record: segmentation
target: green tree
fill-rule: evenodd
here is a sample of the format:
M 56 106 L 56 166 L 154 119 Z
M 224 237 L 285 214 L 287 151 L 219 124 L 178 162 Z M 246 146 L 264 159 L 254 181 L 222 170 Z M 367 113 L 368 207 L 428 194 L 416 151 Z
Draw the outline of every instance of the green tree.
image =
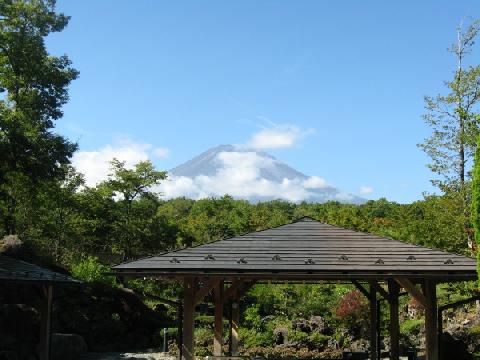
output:
M 473 171 L 472 188 L 472 222 L 474 226 L 475 232 L 475 239 L 477 244 L 477 255 L 478 271 L 480 276 L 480 252 L 478 250 L 480 247 L 480 145 L 476 151 L 475 155 Z M 480 135 L 478 140 L 479 146 L 480 144 Z M 480 285 L 480 277 L 479 278 L 479 287 Z
M 45 179 L 60 178 L 65 175 L 63 165 L 67 164 L 77 146 L 61 136 L 53 132 L 54 122 L 62 117 L 62 107 L 68 100 L 68 86 L 78 75 L 67 56 L 51 56 L 46 49 L 44 40 L 50 33 L 62 31 L 68 23 L 69 17 L 55 13 L 55 0 L 5 0 L 0 2 L 0 90 L 3 94 L 0 104 L 0 196 L 3 224 L 6 233 L 13 233 L 17 232 L 15 216 L 18 202 L 18 186 L 30 193 L 30 198 L 35 196 L 38 183 Z
M 431 158 L 432 162 L 428 167 L 443 178 L 432 181 L 443 190 L 456 189 L 464 190 L 468 172 L 466 168 L 468 161 L 472 159 L 475 148 L 478 131 L 479 120 L 475 113 L 480 94 L 480 66 L 467 66 L 465 60 L 466 56 L 471 53 L 480 27 L 480 21 L 475 21 L 465 28 L 462 23 L 457 30 L 457 42 L 448 50 L 454 54 L 457 64 L 454 74 L 453 79 L 445 82 L 448 93 L 441 95 L 425 97 L 425 104 L 427 112 L 424 116 L 424 120 L 432 129 L 432 135 L 419 145 Z
M 117 203 L 120 208 L 118 214 L 118 221 L 116 227 L 117 244 L 123 253 L 124 259 L 129 259 L 133 257 L 135 247 L 139 244 L 145 244 L 147 240 L 152 238 L 152 233 L 154 234 L 161 230 L 158 226 L 158 222 L 152 221 L 152 217 L 156 214 L 159 203 L 158 196 L 151 191 L 152 186 L 159 184 L 162 180 L 166 179 L 167 175 L 165 171 L 156 171 L 151 161 L 142 161 L 135 165 L 134 169 L 130 169 L 126 168 L 125 163 L 114 158 L 111 163 L 112 172 L 108 180 L 104 185 L 111 190 L 113 196 L 117 198 Z

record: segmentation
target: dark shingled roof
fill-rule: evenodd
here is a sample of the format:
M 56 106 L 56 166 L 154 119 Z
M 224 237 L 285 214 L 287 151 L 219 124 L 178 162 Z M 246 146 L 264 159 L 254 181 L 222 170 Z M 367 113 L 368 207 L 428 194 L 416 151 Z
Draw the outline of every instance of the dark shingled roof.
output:
M 364 278 L 372 277 L 380 279 L 394 276 L 429 277 L 447 281 L 457 279 L 476 279 L 476 263 L 475 259 L 411 244 L 387 238 L 350 230 L 327 224 L 305 217 L 295 222 L 278 227 L 184 249 L 118 265 L 112 268 L 118 275 L 141 276 L 162 276 L 214 274 L 250 276 L 260 278 L 269 275 L 274 279 L 303 278 L 327 279 Z
M 0 281 L 21 282 L 49 283 L 53 282 L 72 283 L 79 283 L 79 281 L 67 276 L 41 267 L 33 264 L 3 255 L 0 255 Z

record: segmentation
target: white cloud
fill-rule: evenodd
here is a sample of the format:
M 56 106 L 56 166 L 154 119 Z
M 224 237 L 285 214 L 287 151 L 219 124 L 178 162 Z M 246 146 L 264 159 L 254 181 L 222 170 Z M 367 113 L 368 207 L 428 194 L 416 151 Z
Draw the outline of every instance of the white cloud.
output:
M 359 191 L 361 195 L 368 195 L 374 192 L 374 189 L 372 187 L 368 186 L 361 186 Z
M 328 185 L 327 184 L 325 180 L 321 178 L 316 176 L 313 176 L 304 181 L 304 185 L 306 188 L 313 189 L 319 189 L 324 188 Z
M 324 200 L 350 201 L 354 199 L 352 195 L 334 190 L 325 180 L 317 176 L 307 177 L 283 178 L 278 176 L 277 160 L 273 158 L 254 151 L 249 151 L 241 148 L 236 151 L 230 151 L 220 152 L 214 160 L 216 167 L 215 172 L 210 175 L 200 175 L 193 178 L 185 177 L 175 177 L 171 175 L 152 190 L 161 194 L 167 199 L 183 196 L 195 199 L 210 197 L 218 197 L 228 194 L 236 198 L 247 198 L 253 200 L 259 200 L 271 198 L 281 199 L 294 202 L 308 201 L 319 195 L 318 191 L 324 189 Z M 85 175 L 87 186 L 93 186 L 106 179 L 110 171 L 109 162 L 114 158 L 125 161 L 127 167 L 131 168 L 138 162 L 156 157 L 168 155 L 168 149 L 156 148 L 149 144 L 136 143 L 128 140 L 114 145 L 108 145 L 96 151 L 81 151 L 76 153 L 73 158 L 73 164 L 79 171 Z
M 162 147 L 153 149 L 152 154 L 158 158 L 165 158 L 169 156 L 170 154 L 170 150 L 166 148 L 160 148 Z
M 85 175 L 86 185 L 90 186 L 94 186 L 107 178 L 110 171 L 110 162 L 114 157 L 121 161 L 125 161 L 127 168 L 132 168 L 137 162 L 148 160 L 152 154 L 158 157 L 162 152 L 156 151 L 161 149 L 168 153 L 168 149 L 159 148 L 153 149 L 152 145 L 148 144 L 137 143 L 129 140 L 123 140 L 115 145 L 108 145 L 96 151 L 79 151 L 75 153 L 72 159 L 73 166 L 81 173 Z
M 287 124 L 277 124 L 270 122 L 270 126 L 264 128 L 260 131 L 254 134 L 246 145 L 248 147 L 254 149 L 268 149 L 289 148 L 294 146 L 300 140 L 314 132 L 314 129 L 303 130 L 295 125 Z
M 251 151 L 239 151 L 237 152 L 222 152 L 217 155 L 218 168 L 215 174 L 209 176 L 203 175 L 193 178 L 183 177 L 173 177 L 159 185 L 157 190 L 167 198 L 174 198 L 180 196 L 185 196 L 197 199 L 208 197 L 216 197 L 228 194 L 234 197 L 255 199 L 268 198 L 276 198 L 296 202 L 307 200 L 313 196 L 313 190 L 329 187 L 326 181 L 318 177 L 310 177 L 305 179 L 299 178 L 290 179 L 284 178 L 280 181 L 270 180 L 262 176 L 262 171 L 267 171 L 274 168 L 276 160 Z

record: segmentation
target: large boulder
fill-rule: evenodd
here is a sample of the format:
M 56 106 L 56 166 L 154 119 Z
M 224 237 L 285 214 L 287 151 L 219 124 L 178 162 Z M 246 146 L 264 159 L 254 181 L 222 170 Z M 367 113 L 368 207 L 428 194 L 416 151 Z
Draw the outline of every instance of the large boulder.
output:
M 74 334 L 67 334 L 53 333 L 51 339 L 51 360 L 78 360 L 83 354 L 87 352 L 87 346 L 85 340 L 80 335 Z
M 309 321 L 305 319 L 303 319 L 299 318 L 301 319 L 296 319 L 292 321 L 292 329 L 295 330 L 307 333 L 311 333 L 312 332 L 312 328 Z
M 21 248 L 23 243 L 19 238 L 17 235 L 7 235 L 0 240 L 0 253 L 6 254 L 8 255 L 12 255 L 18 252 Z
M 368 351 L 370 347 L 370 343 L 368 340 L 364 339 L 359 339 L 351 342 L 349 347 L 350 348 L 346 349 L 352 352 L 364 352 Z
M 40 328 L 38 311 L 32 307 L 22 304 L 6 304 L 0 306 L 0 349 L 3 353 L 3 358 L 9 359 L 16 355 L 20 359 L 36 359 L 36 349 L 39 339 Z
M 0 350 L 0 360 L 19 360 L 17 355 L 16 352 L 12 351 L 4 351 Z
M 62 294 L 55 303 L 54 319 L 53 323 L 55 332 L 78 334 L 84 338 L 89 351 L 99 352 L 110 351 L 127 351 L 133 348 L 139 349 L 155 347 L 161 345 L 157 343 L 159 330 L 164 327 L 172 327 L 176 326 L 174 321 L 166 317 L 166 308 L 162 306 L 153 310 L 147 306 L 137 294 L 130 290 L 122 288 L 114 288 L 101 284 L 87 284 L 80 286 L 65 288 Z
M 288 331 L 287 329 L 283 327 L 279 327 L 279 328 L 274 329 L 275 341 L 276 345 L 281 345 L 285 344 L 285 340 L 287 339 Z
M 322 316 L 312 316 L 309 321 L 312 331 L 327 335 L 331 335 L 332 334 L 332 330 L 331 329 L 327 324 L 325 320 Z
M 462 340 L 456 339 L 448 332 L 442 334 L 441 338 L 440 349 L 441 360 L 449 360 L 453 359 L 458 360 L 472 360 L 472 355 L 467 351 L 467 346 Z

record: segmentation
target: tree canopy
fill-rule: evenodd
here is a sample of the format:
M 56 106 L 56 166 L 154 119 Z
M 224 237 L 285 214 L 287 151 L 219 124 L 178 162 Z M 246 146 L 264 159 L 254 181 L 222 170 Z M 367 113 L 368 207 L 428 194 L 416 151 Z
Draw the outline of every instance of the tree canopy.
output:
M 1 207 L 5 231 L 9 233 L 15 233 L 17 208 L 22 196 L 31 197 L 36 195 L 37 184 L 46 179 L 61 178 L 65 175 L 64 170 L 77 146 L 53 131 L 55 121 L 62 117 L 62 106 L 68 101 L 68 85 L 78 77 L 78 72 L 71 67 L 71 63 L 67 56 L 52 56 L 47 51 L 44 40 L 50 33 L 62 31 L 68 23 L 69 17 L 55 13 L 55 0 L 7 0 L 0 3 L 0 91 L 4 94 L 0 100 L 0 177 L 0 201 L 5 205 Z

